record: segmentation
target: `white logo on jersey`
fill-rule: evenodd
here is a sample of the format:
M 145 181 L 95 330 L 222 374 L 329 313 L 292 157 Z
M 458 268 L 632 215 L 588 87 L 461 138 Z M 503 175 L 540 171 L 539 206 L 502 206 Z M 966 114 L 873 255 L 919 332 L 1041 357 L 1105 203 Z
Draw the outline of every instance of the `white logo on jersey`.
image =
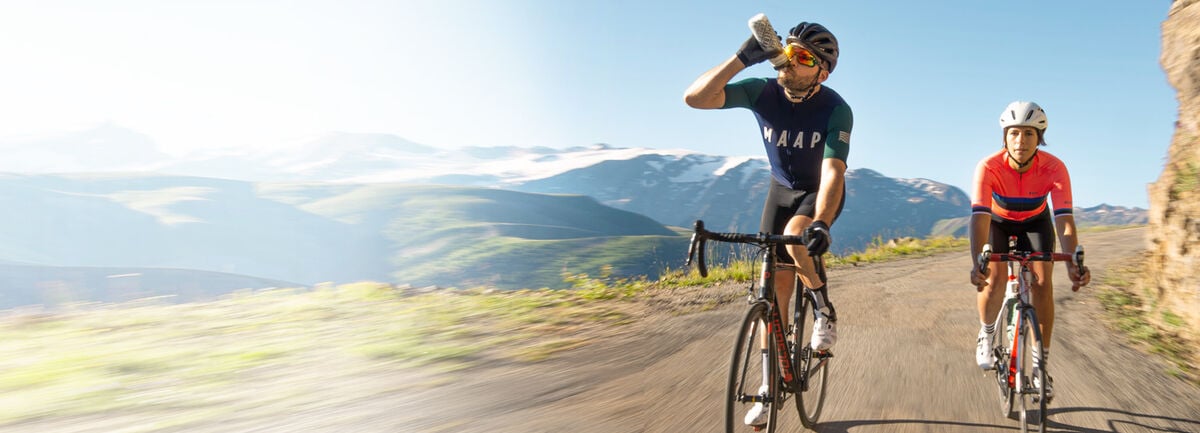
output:
M 778 147 L 806 148 L 816 148 L 822 141 L 822 135 L 820 131 L 799 131 L 793 140 L 791 140 L 789 131 L 783 129 L 777 138 L 772 139 L 774 132 L 771 128 L 763 127 L 764 140 L 774 143 Z M 809 137 L 805 141 L 805 135 Z

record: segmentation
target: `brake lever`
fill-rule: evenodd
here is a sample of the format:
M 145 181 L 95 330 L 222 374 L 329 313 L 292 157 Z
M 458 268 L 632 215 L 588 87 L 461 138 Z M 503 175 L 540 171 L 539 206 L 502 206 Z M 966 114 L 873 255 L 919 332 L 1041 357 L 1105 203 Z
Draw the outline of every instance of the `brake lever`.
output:
M 987 276 L 988 272 L 988 267 L 987 265 L 990 260 L 990 257 L 992 253 L 992 249 L 990 244 L 985 244 L 980 254 L 977 259 L 977 270 Z
M 1077 276 L 1082 277 L 1084 274 L 1084 250 L 1082 245 L 1077 245 L 1073 257 L 1073 261 L 1077 268 Z

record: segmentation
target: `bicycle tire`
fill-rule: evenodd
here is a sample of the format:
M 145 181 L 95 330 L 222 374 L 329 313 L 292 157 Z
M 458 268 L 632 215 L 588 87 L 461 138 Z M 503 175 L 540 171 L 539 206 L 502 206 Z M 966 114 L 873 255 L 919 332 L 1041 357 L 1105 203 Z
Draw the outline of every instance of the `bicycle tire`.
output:
M 727 433 L 743 432 L 750 428 L 744 421 L 744 414 L 758 402 L 762 402 L 767 405 L 767 423 L 764 428 L 755 430 L 773 433 L 777 427 L 778 402 L 780 383 L 774 337 L 767 331 L 765 325 L 769 320 L 769 306 L 761 301 L 752 305 L 741 324 L 731 359 L 729 376 L 727 386 L 725 416 Z M 759 393 L 762 383 L 768 383 L 767 393 Z M 766 341 L 766 349 L 760 347 L 764 337 Z M 763 362 L 762 356 L 765 350 L 768 362 Z
M 1032 347 L 1044 347 L 1036 314 L 1033 309 L 1027 309 L 1025 313 L 1024 323 L 1026 339 L 1025 365 L 1031 368 L 1028 378 L 1028 386 L 1024 387 L 1022 399 L 1029 401 L 1036 402 L 1037 416 L 1036 421 L 1039 433 L 1045 433 L 1047 421 L 1047 402 L 1044 386 L 1033 387 L 1033 378 L 1034 372 L 1039 375 L 1037 383 L 1045 385 L 1046 381 L 1046 371 L 1041 359 L 1033 359 L 1032 354 Z M 1022 431 L 1027 431 L 1029 419 L 1027 413 L 1022 419 Z
M 1016 367 L 1016 397 L 1021 399 L 1020 421 L 1021 425 L 1021 433 L 1027 433 L 1030 429 L 1030 424 L 1033 420 L 1030 413 L 1034 404 L 1039 405 L 1037 423 L 1039 432 L 1045 433 L 1045 395 L 1043 387 L 1033 387 L 1033 344 L 1042 344 L 1042 331 L 1038 326 L 1038 318 L 1031 307 L 1021 312 L 1020 335 L 1020 358 Z M 1043 385 L 1046 378 L 1042 378 Z M 1037 394 L 1038 398 L 1034 398 Z
M 831 357 L 818 358 L 810 346 L 811 335 L 808 331 L 812 329 L 814 318 L 814 305 L 809 299 L 805 291 L 797 290 L 795 295 L 796 305 L 793 316 L 793 351 L 791 358 L 797 384 L 794 388 L 796 409 L 803 425 L 808 428 L 814 428 L 820 417 L 826 394 L 827 379 Z
M 1013 418 L 1014 395 L 1013 388 L 1009 386 L 1009 380 L 1011 356 L 1012 340 L 1007 338 L 1005 328 L 1007 319 L 997 320 L 993 341 L 993 354 L 996 359 L 994 366 L 995 377 L 1000 403 L 1001 414 L 1007 418 Z M 1001 318 L 1008 317 L 1011 304 L 1005 304 L 1002 310 Z

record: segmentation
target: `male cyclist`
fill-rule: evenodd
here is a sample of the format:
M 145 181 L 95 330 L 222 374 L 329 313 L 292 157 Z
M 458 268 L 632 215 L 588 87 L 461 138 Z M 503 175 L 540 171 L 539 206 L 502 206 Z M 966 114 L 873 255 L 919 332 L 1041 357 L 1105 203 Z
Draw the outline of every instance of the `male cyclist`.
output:
M 985 243 L 990 243 L 995 254 L 1009 252 L 1008 237 L 1017 235 L 1017 250 L 1053 253 L 1056 232 L 1064 253 L 1072 253 L 1078 244 L 1077 232 L 1074 220 L 1070 179 L 1065 164 L 1058 158 L 1038 148 L 1046 145 L 1044 135 L 1048 122 L 1044 110 L 1033 102 L 1016 101 L 1009 104 L 1001 114 L 1000 123 L 1003 133 L 1003 148 L 980 161 L 975 172 L 969 235 L 972 258 L 978 257 Z M 1006 287 L 1008 269 L 1003 262 L 990 262 L 985 276 L 973 266 L 969 280 L 978 288 L 977 303 L 981 326 L 978 336 L 976 354 L 979 367 L 987 370 L 994 366 L 991 337 L 995 324 L 990 322 L 999 312 Z M 1033 276 L 1030 289 L 1033 305 L 1036 309 L 1045 349 L 1032 348 L 1032 356 L 1047 365 L 1054 319 L 1052 274 L 1054 262 L 1038 261 L 1030 263 Z M 1073 292 L 1090 281 L 1090 272 L 1085 265 L 1081 272 L 1073 262 L 1066 262 Z M 1046 392 L 1048 399 L 1053 397 L 1052 380 L 1047 373 Z M 1034 386 L 1042 386 L 1035 371 Z M 1052 207 L 1047 202 L 1048 196 L 1052 199 Z
M 814 263 L 806 257 L 825 253 L 831 244 L 830 227 L 842 210 L 845 193 L 845 174 L 852 120 L 851 109 L 838 93 L 822 84 L 836 66 L 839 54 L 838 41 L 829 30 L 817 23 L 801 22 L 790 30 L 784 50 L 790 61 L 777 67 L 777 78 L 748 78 L 730 84 L 733 77 L 744 69 L 776 56 L 778 52 L 766 52 L 752 35 L 734 55 L 697 78 L 685 93 L 685 103 L 693 108 L 708 109 L 746 108 L 754 112 L 771 169 L 772 181 L 767 196 L 760 225 L 760 232 L 791 235 L 806 234 L 812 239 L 807 245 L 789 245 L 777 251 L 779 261 L 776 265 L 776 291 L 780 306 L 786 310 L 792 295 L 794 277 L 798 268 L 801 281 L 815 291 L 817 312 L 811 343 L 813 350 L 828 350 L 836 341 L 836 313 L 828 298 L 827 289 L 816 273 Z M 766 422 L 762 404 L 756 404 L 746 416 L 747 425 L 760 425 Z M 781 311 L 782 318 L 788 318 L 788 311 Z

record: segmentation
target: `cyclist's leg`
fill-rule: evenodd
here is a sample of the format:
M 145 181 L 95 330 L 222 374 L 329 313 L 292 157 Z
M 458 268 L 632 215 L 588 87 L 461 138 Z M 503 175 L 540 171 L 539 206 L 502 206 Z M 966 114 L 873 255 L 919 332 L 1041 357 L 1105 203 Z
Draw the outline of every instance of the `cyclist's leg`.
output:
M 791 315 L 791 299 L 793 295 L 795 278 L 796 274 L 795 266 L 785 260 L 787 259 L 780 258 L 774 268 L 775 275 L 774 280 L 776 295 L 779 305 L 781 319 L 783 328 L 786 329 L 790 323 Z
M 801 281 L 805 286 L 814 290 L 820 299 L 816 306 L 836 321 L 836 314 L 828 297 L 826 284 L 822 281 L 808 252 L 807 248 L 803 245 L 788 245 L 787 250 L 790 256 L 794 258 L 796 265 L 799 269 L 799 274 Z M 803 193 L 795 205 L 793 215 L 787 222 L 783 232 L 788 235 L 799 235 L 813 223 L 816 210 L 817 191 Z M 833 221 L 829 221 L 829 226 L 833 226 L 844 207 L 845 196 L 843 192 L 842 200 L 839 204 Z
M 1004 262 L 989 262 L 986 284 L 977 294 L 977 305 L 980 327 L 977 337 L 975 350 L 977 365 L 982 369 L 987 370 L 992 368 L 995 363 L 995 358 L 993 348 L 996 343 L 996 326 L 1003 326 L 996 323 L 996 319 L 1004 300 L 1009 269 Z M 995 253 L 1005 253 L 1009 251 L 1008 240 L 1009 234 L 1013 232 L 1014 223 L 992 215 L 988 228 L 988 242 Z
M 1030 282 L 1031 302 L 1034 306 L 1039 323 L 1042 339 L 1040 347 L 1035 346 L 1031 349 L 1033 357 L 1042 360 L 1043 365 L 1048 363 L 1048 353 L 1052 339 L 1052 335 L 1055 318 L 1053 291 L 1053 276 L 1054 262 L 1035 262 L 1030 265 L 1033 276 Z M 1030 250 L 1051 253 L 1055 252 L 1056 240 L 1053 220 L 1048 209 L 1030 222 L 1027 235 L 1030 245 Z
M 1035 308 L 1040 325 L 1044 348 L 1049 348 L 1054 320 L 1053 285 L 1052 277 L 1054 262 L 1033 262 L 1030 267 L 1034 277 L 1030 280 L 1031 302 Z M 1030 220 L 1026 225 L 1025 232 L 1019 241 L 1027 242 L 1028 251 L 1051 253 L 1055 251 L 1056 243 L 1053 219 L 1048 210 Z
M 797 191 L 791 189 L 772 178 L 765 202 L 760 223 L 760 232 L 775 234 L 785 234 L 785 229 L 806 195 L 805 191 Z M 795 273 L 792 266 L 775 266 L 775 291 L 785 325 L 790 317 L 789 312 L 794 286 L 793 282 Z M 775 250 L 777 263 L 790 264 L 794 263 L 788 249 L 779 244 Z
M 987 285 L 977 295 L 977 300 L 980 322 L 986 324 L 991 323 L 995 320 L 1003 301 L 1008 273 L 1008 268 L 1003 262 L 993 262 L 988 264 L 988 268 Z
M 981 324 L 990 324 L 995 320 L 1003 301 L 1008 275 L 1008 266 L 1002 262 L 989 262 L 988 267 L 987 285 L 977 294 L 977 303 Z M 993 216 L 989 226 L 989 237 L 988 242 L 991 246 L 993 253 L 1009 253 L 1008 237 L 1012 234 L 1017 234 L 1017 226 L 1014 222 Z
M 1034 262 L 1030 265 L 1033 275 L 1031 283 L 1031 302 L 1035 308 L 1040 325 L 1044 348 L 1049 349 L 1054 321 L 1053 282 L 1052 283 L 1053 262 Z
M 821 285 L 812 260 L 808 257 L 808 250 L 802 245 L 786 245 L 787 259 L 791 260 L 804 287 L 810 288 L 817 288 Z M 786 235 L 800 235 L 813 221 L 811 217 L 802 214 L 793 216 L 788 220 L 786 225 L 781 232 Z M 800 261 L 795 258 L 802 258 Z

